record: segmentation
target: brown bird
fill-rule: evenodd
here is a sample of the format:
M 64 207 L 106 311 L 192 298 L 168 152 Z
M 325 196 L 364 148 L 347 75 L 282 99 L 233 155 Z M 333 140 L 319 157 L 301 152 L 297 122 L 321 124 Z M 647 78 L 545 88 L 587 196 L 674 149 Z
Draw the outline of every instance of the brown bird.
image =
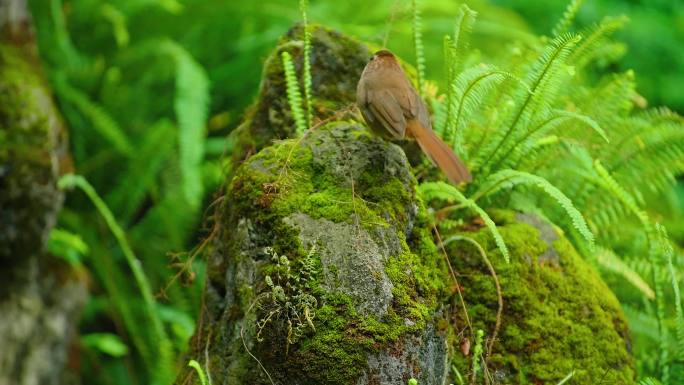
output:
M 464 164 L 454 153 L 449 146 L 438 137 L 432 129 L 429 115 L 426 106 L 412 85 L 393 54 L 387 50 L 381 50 L 375 53 L 366 66 L 357 85 L 357 103 L 366 122 L 375 133 L 386 138 L 394 139 L 413 138 L 417 141 L 422 150 L 444 173 L 451 182 L 455 184 L 472 181 L 472 177 Z

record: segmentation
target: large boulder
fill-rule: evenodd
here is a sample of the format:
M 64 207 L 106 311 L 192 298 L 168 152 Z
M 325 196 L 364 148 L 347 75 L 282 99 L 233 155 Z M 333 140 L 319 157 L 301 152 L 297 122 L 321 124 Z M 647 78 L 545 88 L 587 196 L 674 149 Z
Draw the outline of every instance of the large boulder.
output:
M 294 384 L 399 384 L 415 376 L 423 383 L 444 383 L 448 372 L 448 360 L 446 311 L 441 302 L 447 281 L 445 261 L 436 250 L 427 225 L 425 210 L 416 199 L 415 182 L 401 148 L 369 135 L 363 127 L 355 123 L 337 122 L 317 130 L 303 141 L 289 140 L 267 148 L 249 159 L 237 172 L 230 185 L 214 250 L 209 257 L 206 302 L 207 314 L 193 345 L 200 358 L 208 351 L 207 368 L 216 384 L 269 384 L 275 382 Z

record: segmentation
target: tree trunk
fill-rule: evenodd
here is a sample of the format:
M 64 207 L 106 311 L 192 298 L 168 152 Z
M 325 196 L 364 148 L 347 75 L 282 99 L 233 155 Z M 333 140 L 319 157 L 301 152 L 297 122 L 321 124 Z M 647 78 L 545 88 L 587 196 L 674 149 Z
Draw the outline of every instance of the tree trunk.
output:
M 41 70 L 32 32 L 30 16 L 24 0 L 0 0 L 0 265 L 0 342 L 0 385 L 59 384 L 72 381 L 65 371 L 71 345 L 74 341 L 78 313 L 85 299 L 85 287 L 67 264 L 46 252 L 46 244 L 63 201 L 63 194 L 57 187 L 57 180 L 67 159 L 65 133 Z

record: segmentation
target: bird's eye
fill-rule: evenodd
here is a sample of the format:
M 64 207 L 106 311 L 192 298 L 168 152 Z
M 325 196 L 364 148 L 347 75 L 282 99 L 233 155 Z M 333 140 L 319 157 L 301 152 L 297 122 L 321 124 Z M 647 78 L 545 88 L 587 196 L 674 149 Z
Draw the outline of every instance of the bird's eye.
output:
M 374 60 L 375 59 L 375 55 L 374 55 L 370 57 L 368 61 L 369 61 L 369 62 Z

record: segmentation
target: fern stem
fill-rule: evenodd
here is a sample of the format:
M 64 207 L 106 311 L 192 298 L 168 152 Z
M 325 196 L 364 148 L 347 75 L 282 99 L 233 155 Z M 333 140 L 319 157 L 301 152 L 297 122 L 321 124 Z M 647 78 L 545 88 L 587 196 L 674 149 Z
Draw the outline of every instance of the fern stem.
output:
M 110 230 L 116 239 L 133 274 L 134 278 L 142 296 L 146 309 L 146 314 L 152 326 L 159 347 L 158 350 L 161 359 L 158 363 L 163 369 L 165 364 L 169 363 L 171 359 L 169 355 L 172 346 L 166 334 L 161 320 L 158 315 L 154 298 L 152 293 L 151 286 L 143 270 L 140 262 L 135 255 L 126 239 L 124 231 L 118 224 L 114 216 L 106 204 L 100 197 L 90 183 L 80 175 L 66 174 L 59 179 L 58 184 L 59 189 L 64 189 L 77 187 L 86 194 L 105 221 Z M 171 373 L 162 373 L 160 372 L 155 375 L 168 375 Z

